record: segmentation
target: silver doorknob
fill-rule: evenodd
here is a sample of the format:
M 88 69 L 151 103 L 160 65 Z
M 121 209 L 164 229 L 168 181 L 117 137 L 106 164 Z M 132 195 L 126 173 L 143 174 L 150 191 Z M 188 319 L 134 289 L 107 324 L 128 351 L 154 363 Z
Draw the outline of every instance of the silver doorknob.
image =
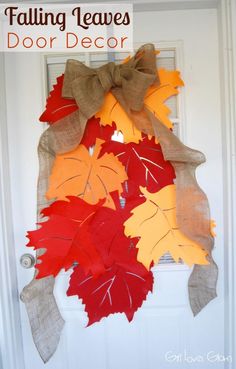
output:
M 32 268 L 35 264 L 35 259 L 33 255 L 29 254 L 23 254 L 20 259 L 20 263 L 22 267 L 28 269 L 28 268 Z

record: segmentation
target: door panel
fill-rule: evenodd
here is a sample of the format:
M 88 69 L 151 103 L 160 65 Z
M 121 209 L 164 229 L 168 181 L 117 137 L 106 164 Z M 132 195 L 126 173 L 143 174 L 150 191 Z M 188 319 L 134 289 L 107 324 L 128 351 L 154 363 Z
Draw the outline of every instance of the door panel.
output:
M 83 307 L 76 297 L 67 298 L 65 294 L 69 273 L 61 273 L 56 280 L 55 295 L 66 323 L 57 352 L 46 366 L 50 369 L 119 369 L 151 369 L 186 368 L 190 367 L 188 360 L 198 360 L 190 364 L 193 369 L 224 368 L 223 362 L 211 362 L 206 354 L 210 352 L 224 354 L 224 297 L 223 224 L 223 215 L 221 137 L 217 19 L 216 10 L 190 10 L 185 11 L 135 13 L 135 27 L 134 32 L 135 42 L 140 43 L 155 41 L 161 46 L 167 44 L 180 45 L 179 61 L 185 85 L 180 102 L 180 130 L 182 138 L 187 145 L 201 150 L 206 154 L 207 162 L 198 169 L 197 176 L 200 184 L 208 195 L 213 218 L 217 221 L 217 235 L 214 256 L 220 270 L 218 289 L 218 298 L 209 304 L 197 317 L 193 318 L 188 301 L 187 285 L 190 269 L 184 265 L 167 264 L 155 266 L 155 280 L 154 291 L 136 314 L 132 323 L 128 323 L 123 315 L 119 314 L 110 317 L 85 329 L 87 319 Z M 22 254 L 29 251 L 25 246 L 25 231 L 35 227 L 36 197 L 36 189 L 38 166 L 36 147 L 43 128 L 37 121 L 44 107 L 44 90 L 45 82 L 42 77 L 42 59 L 40 54 L 8 53 L 6 57 L 6 72 L 8 111 L 10 156 L 16 256 L 18 261 Z M 25 369 L 41 369 L 45 367 L 38 355 L 32 341 L 29 324 L 24 305 L 21 303 L 21 318 L 25 355 Z M 25 270 L 18 264 L 18 272 L 19 292 L 33 277 L 33 270 Z

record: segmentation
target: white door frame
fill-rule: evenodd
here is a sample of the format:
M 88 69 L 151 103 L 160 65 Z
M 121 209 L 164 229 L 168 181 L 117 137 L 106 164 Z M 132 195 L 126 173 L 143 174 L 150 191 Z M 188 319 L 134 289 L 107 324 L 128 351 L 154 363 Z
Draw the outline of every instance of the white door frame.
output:
M 194 9 L 216 8 L 218 13 L 218 25 L 220 41 L 219 49 L 221 84 L 222 118 L 223 151 L 224 169 L 224 227 L 225 233 L 224 237 L 225 269 L 225 355 L 231 354 L 233 358 L 233 363 L 225 362 L 225 368 L 233 369 L 236 361 L 236 285 L 235 280 L 236 254 L 233 249 L 236 245 L 236 195 L 236 0 L 184 0 L 155 0 L 147 5 L 143 0 L 136 0 L 134 10 L 139 11 Z M 6 103 L 4 57 L 3 53 L 0 53 L 0 173 L 0 328 L 0 342 L 3 350 L 0 365 L 5 369 L 24 369 L 24 362 L 20 318 L 19 299 L 17 285 L 16 263 L 14 246 L 12 216 L 8 151 L 7 110 Z M 56 0 L 51 2 L 61 2 Z
M 0 142 L 0 345 L 1 349 L 0 356 L 0 368 L 7 369 L 24 369 L 23 350 L 23 346 L 20 321 L 19 296 L 17 284 L 16 260 L 15 256 L 12 215 L 12 209 L 10 189 L 9 161 L 8 154 L 7 110 L 6 100 L 5 75 L 4 54 L 0 52 Z

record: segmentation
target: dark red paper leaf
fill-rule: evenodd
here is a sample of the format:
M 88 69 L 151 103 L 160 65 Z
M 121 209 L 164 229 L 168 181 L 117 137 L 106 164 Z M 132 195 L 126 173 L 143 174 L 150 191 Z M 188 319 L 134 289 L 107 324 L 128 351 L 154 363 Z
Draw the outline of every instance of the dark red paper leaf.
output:
M 106 268 L 110 267 L 115 263 L 118 265 L 127 266 L 132 264 L 129 263 L 137 263 L 136 259 L 137 253 L 136 245 L 138 241 L 138 238 L 129 238 L 124 235 L 124 222 L 131 216 L 131 210 L 145 201 L 145 199 L 141 197 L 137 197 L 125 200 L 125 206 L 122 206 L 117 191 L 111 194 L 117 210 L 105 207 L 102 207 L 97 210 L 89 225 L 92 241 L 101 257 Z
M 147 135 L 143 135 L 143 140 L 138 143 L 140 144 L 132 143 L 125 144 L 113 141 L 105 142 L 100 153 L 100 157 L 106 152 L 110 153 L 111 152 L 115 154 L 125 167 L 129 179 L 124 186 L 124 192 L 123 196 L 127 197 L 131 194 L 139 194 L 139 187 L 141 186 L 146 187 L 148 191 L 154 193 L 166 186 L 173 183 L 175 177 L 175 173 L 173 168 L 169 161 L 165 161 L 162 152 L 160 145 L 155 143 L 155 139 L 153 136 L 150 140 Z M 129 191 L 131 187 L 132 191 Z
M 86 276 L 80 266 L 76 266 L 71 276 L 69 288 L 67 292 L 67 296 L 77 295 L 80 297 L 85 305 L 85 310 L 88 314 L 89 321 L 88 326 L 113 313 L 125 313 L 129 321 L 133 320 L 133 315 L 142 304 L 146 297 L 149 291 L 152 291 L 153 283 L 153 277 L 152 272 L 148 271 L 144 266 L 136 261 L 134 269 L 134 263 L 131 264 L 130 269 L 119 266 L 115 264 L 104 273 L 95 279 L 92 275 Z
M 100 124 L 100 118 L 98 118 L 92 117 L 92 118 L 88 120 L 86 126 L 84 134 L 80 144 L 82 144 L 88 148 L 94 146 L 97 138 L 107 141 L 111 140 L 111 138 L 116 128 L 115 123 L 112 124 L 112 126 L 108 125 L 105 126 Z
M 42 122 L 47 122 L 50 124 L 52 124 L 79 109 L 78 108 L 78 107 L 75 100 L 73 99 L 66 99 L 62 97 L 62 88 L 64 76 L 64 74 L 61 75 L 61 76 L 57 78 L 57 83 L 53 86 L 53 90 L 51 91 L 47 100 L 46 107 L 46 109 L 42 114 L 39 119 Z
M 102 204 L 102 202 L 96 205 L 91 205 L 79 198 L 70 196 L 67 201 L 56 201 L 47 208 L 42 211 L 43 215 L 49 217 L 47 221 L 40 223 L 41 227 L 37 230 L 28 232 L 27 237 L 29 238 L 29 242 L 27 246 L 34 247 L 34 249 L 46 249 L 45 253 L 37 259 L 42 262 L 35 265 L 38 270 L 37 278 L 42 278 L 51 275 L 56 276 L 62 268 L 69 269 L 74 262 L 78 262 L 84 269 L 85 274 L 90 272 L 95 275 L 102 273 L 104 269 L 102 260 L 93 244 L 89 240 L 89 235 L 87 231 L 88 224 L 96 211 Z

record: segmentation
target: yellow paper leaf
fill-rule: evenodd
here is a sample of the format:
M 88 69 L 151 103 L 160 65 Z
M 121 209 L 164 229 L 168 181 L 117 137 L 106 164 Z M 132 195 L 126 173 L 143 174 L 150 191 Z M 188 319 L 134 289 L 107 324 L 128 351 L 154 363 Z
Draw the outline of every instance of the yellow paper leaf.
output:
M 149 193 L 144 187 L 139 187 L 145 197 L 146 201 L 132 210 L 132 216 L 124 223 L 126 236 L 135 237 L 141 237 L 136 247 L 139 249 L 137 259 L 149 270 L 151 262 L 157 263 L 163 254 L 169 252 L 177 263 L 181 260 L 190 266 L 194 264 L 208 264 L 206 257 L 207 253 L 201 246 L 184 235 L 178 228 L 176 220 L 176 192 L 175 185 L 170 185 L 163 188 L 158 193 Z
M 57 155 L 53 167 L 49 182 L 49 187 L 46 196 L 49 199 L 55 198 L 59 200 L 66 200 L 66 196 L 77 196 L 91 204 L 95 204 L 101 199 L 106 198 L 105 206 L 114 208 L 114 203 L 109 193 L 116 190 L 122 193 L 122 183 L 127 179 L 127 175 L 123 166 L 119 160 L 111 153 L 106 153 L 100 158 L 98 158 L 101 146 L 104 141 L 97 139 L 92 156 L 84 145 L 80 145 L 74 150 L 65 154 Z
M 171 111 L 164 103 L 170 97 L 178 94 L 178 87 L 183 86 L 184 84 L 180 77 L 180 73 L 177 71 L 168 71 L 163 68 L 158 70 L 158 73 L 160 81 L 160 86 L 152 86 L 148 89 L 147 94 L 144 101 L 147 108 L 165 125 L 169 128 L 173 128 L 173 124 L 168 117 Z

